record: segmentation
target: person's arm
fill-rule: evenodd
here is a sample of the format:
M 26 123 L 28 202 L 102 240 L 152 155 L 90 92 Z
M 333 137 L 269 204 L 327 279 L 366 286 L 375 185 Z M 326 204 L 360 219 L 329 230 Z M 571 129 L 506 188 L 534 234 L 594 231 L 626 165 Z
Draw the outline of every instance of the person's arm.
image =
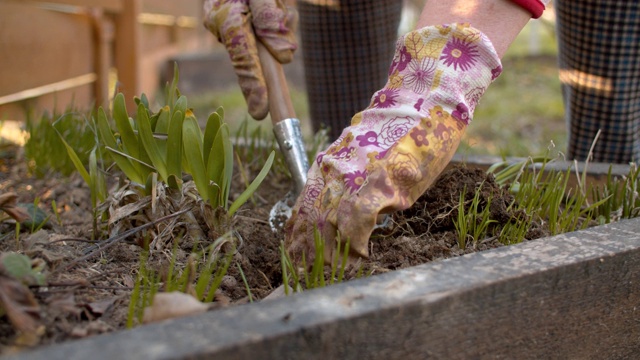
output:
M 483 32 L 491 41 L 499 57 L 503 56 L 509 46 L 532 16 L 531 12 L 509 0 L 465 0 L 445 1 L 429 0 L 425 5 L 416 26 L 418 29 L 426 26 L 453 23 L 468 23 L 475 28 Z
M 409 208 L 431 184 L 450 161 L 471 118 L 478 101 L 488 86 L 502 71 L 500 58 L 528 20 L 532 17 L 532 13 L 513 2 L 505 0 L 465 0 L 445 1 L 429 0 L 425 6 L 416 30 L 408 33 L 398 40 L 387 83 L 384 88 L 375 93 L 369 107 L 353 117 L 351 124 L 327 150 L 318 154 L 309 171 L 307 183 L 285 228 L 285 245 L 293 260 L 298 262 L 304 258 L 309 265 L 315 256 L 314 229 L 318 229 L 325 242 L 325 261 L 331 261 L 337 240 L 349 244 L 351 257 L 367 257 L 369 239 L 379 215 Z

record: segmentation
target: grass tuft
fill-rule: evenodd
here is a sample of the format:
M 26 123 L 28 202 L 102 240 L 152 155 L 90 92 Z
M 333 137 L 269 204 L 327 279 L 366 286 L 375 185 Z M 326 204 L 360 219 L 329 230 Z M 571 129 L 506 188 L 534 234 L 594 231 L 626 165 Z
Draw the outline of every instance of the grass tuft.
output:
M 329 285 L 344 282 L 347 270 L 350 241 L 342 242 L 339 233 L 336 239 L 336 248 L 333 252 L 333 258 L 330 266 L 325 265 L 325 241 L 316 227 L 314 230 L 314 237 L 315 257 L 313 262 L 309 268 L 306 259 L 306 254 L 303 253 L 300 268 L 297 268 L 289 256 L 284 247 L 284 242 L 280 246 L 283 284 L 289 284 L 294 292 L 301 292 L 305 289 L 323 288 Z M 356 278 L 362 277 L 363 272 L 363 264 L 358 264 Z M 285 286 L 285 294 L 289 296 L 289 287 Z
M 204 302 L 213 302 L 217 288 L 218 289 L 232 262 L 235 251 L 233 232 L 229 232 L 221 237 L 201 251 L 194 251 L 188 256 L 186 264 L 181 270 L 177 266 L 177 241 L 174 245 L 169 265 L 164 276 L 149 266 L 149 251 L 144 249 L 141 253 L 138 274 L 131 295 L 127 321 L 127 329 L 141 323 L 144 309 L 153 304 L 153 297 L 161 288 L 165 292 L 179 291 L 193 295 L 197 299 Z M 247 288 L 250 299 L 253 299 L 248 288 Z M 224 246 L 225 252 L 221 251 Z

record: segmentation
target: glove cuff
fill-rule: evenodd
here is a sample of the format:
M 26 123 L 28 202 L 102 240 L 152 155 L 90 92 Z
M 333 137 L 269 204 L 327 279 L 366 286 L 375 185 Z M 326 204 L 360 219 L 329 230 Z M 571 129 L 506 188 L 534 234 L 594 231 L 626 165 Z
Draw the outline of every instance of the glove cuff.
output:
M 389 72 L 389 79 L 384 88 L 374 94 L 369 108 L 352 119 L 352 126 L 362 121 L 377 121 L 373 113 L 384 113 L 383 118 L 393 118 L 400 114 L 417 119 L 427 116 L 430 109 L 437 105 L 453 113 L 454 117 L 463 125 L 468 125 L 478 101 L 490 83 L 496 79 L 502 71 L 501 62 L 490 40 L 483 33 L 467 24 L 451 24 L 439 26 L 430 26 L 410 32 L 400 38 L 396 45 L 396 51 Z

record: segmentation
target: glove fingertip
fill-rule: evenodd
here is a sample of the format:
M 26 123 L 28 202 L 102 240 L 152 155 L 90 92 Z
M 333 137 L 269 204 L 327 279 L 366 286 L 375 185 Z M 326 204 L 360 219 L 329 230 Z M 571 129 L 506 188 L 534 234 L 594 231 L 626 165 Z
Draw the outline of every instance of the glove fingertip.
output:
M 272 54 L 276 59 L 279 63 L 284 64 L 290 63 L 293 59 L 294 51 L 294 49 L 285 49 L 287 50 L 276 51 L 272 52 Z
M 249 113 L 252 118 L 256 120 L 263 120 L 268 115 L 269 111 L 268 94 L 265 85 L 255 86 L 257 85 L 253 84 L 248 88 L 243 90 L 247 104 Z
M 268 102 L 256 104 L 249 104 L 249 113 L 253 119 L 257 120 L 261 120 L 265 119 L 269 112 Z

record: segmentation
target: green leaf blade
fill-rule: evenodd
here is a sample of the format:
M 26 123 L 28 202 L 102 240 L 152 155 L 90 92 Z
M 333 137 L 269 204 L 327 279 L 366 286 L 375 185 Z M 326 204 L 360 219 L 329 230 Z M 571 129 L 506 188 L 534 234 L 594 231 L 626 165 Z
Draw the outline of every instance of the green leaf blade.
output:
M 223 188 L 224 176 L 224 144 L 223 142 L 224 132 L 219 129 L 213 141 L 207 163 L 207 178 L 215 184 L 210 189 L 210 197 L 217 205 L 221 205 L 220 199 Z
M 222 119 L 218 113 L 215 112 L 209 115 L 205 129 L 203 148 L 203 152 L 205 156 L 204 162 L 207 163 L 208 159 L 215 137 L 219 130 L 222 125 Z
M 167 161 L 167 171 L 170 178 L 173 176 L 173 180 L 169 180 L 170 186 L 180 188 L 179 184 L 181 180 L 182 176 L 183 143 L 184 113 L 177 111 L 172 117 L 169 126 L 168 137 L 167 139 L 165 152 Z
M 239 207 L 243 205 L 253 194 L 268 174 L 270 170 L 274 160 L 275 156 L 275 151 L 272 151 L 269 156 L 265 163 L 265 164 L 259 173 L 252 182 L 242 194 L 233 202 L 229 208 L 228 213 L 229 217 L 232 217 Z
M 150 121 L 147 111 L 143 104 L 138 105 L 138 117 L 137 117 L 140 139 L 149 157 L 151 162 L 163 180 L 167 181 L 169 176 L 165 159 L 155 139 L 154 139 Z
M 69 145 L 63 137 L 54 126 L 54 130 L 59 134 L 60 139 L 67 151 L 67 153 L 75 167 L 82 177 L 87 184 L 91 184 L 91 177 L 73 148 Z
M 114 100 L 114 104 L 113 117 L 116 124 L 116 127 L 120 135 L 122 142 L 124 151 L 135 158 L 140 158 L 138 139 L 134 132 L 130 122 L 126 108 L 124 96 L 122 93 L 119 93 Z
M 182 95 L 176 101 L 173 107 L 172 112 L 172 116 L 177 112 L 179 111 L 186 115 L 187 111 L 187 100 L 186 96 Z
M 90 154 L 89 163 L 89 173 L 91 181 L 92 182 L 88 183 L 91 190 L 91 194 L 92 208 L 96 208 L 98 201 L 103 202 L 106 197 L 106 186 L 103 177 L 99 171 L 98 166 L 96 152 L 97 148 L 94 148 Z
M 111 151 L 113 158 L 120 170 L 124 172 L 125 176 L 131 180 L 142 184 L 143 180 L 138 169 L 127 157 L 115 155 L 119 152 L 121 153 L 120 149 L 109 125 L 104 111 L 101 107 L 98 111 L 98 123 L 97 121 L 98 131 L 106 149 Z
M 164 106 L 160 111 L 154 130 L 154 132 L 164 134 L 168 134 L 169 124 L 170 126 L 171 115 L 171 111 L 169 107 L 170 106 Z
M 233 146 L 230 139 L 229 130 L 228 126 L 225 124 L 223 124 L 220 130 L 224 132 L 223 141 L 224 153 L 224 164 L 222 184 L 222 197 L 220 202 L 225 208 L 227 208 L 233 173 L 233 166 L 234 162 L 233 151 Z
M 206 175 L 206 171 L 202 153 L 202 138 L 198 123 L 193 117 L 186 117 L 183 126 L 183 144 L 184 154 L 192 175 L 193 179 L 200 194 L 204 201 L 210 200 L 208 194 L 209 182 Z

